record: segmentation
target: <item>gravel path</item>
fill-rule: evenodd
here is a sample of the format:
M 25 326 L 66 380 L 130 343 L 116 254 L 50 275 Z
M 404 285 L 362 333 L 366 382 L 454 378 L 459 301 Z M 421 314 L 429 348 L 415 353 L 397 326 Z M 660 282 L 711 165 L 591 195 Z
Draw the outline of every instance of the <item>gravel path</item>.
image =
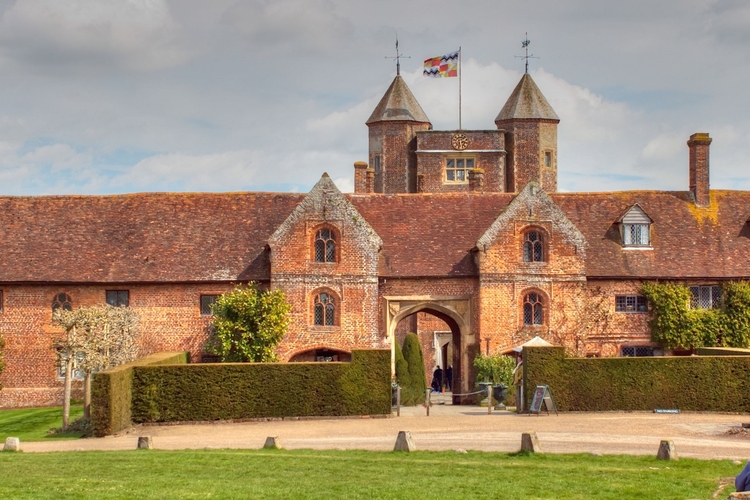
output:
M 748 415 L 711 414 L 705 413 L 659 414 L 642 412 L 614 413 L 561 413 L 557 415 L 520 415 L 504 411 L 495 411 L 489 416 L 485 408 L 462 406 L 439 405 L 431 407 L 431 414 L 428 418 L 423 407 L 402 408 L 401 417 L 316 420 L 293 420 L 258 422 L 139 426 L 116 436 L 69 441 L 21 442 L 24 452 L 41 452 L 85 450 L 126 450 L 135 448 L 138 436 L 151 435 L 156 449 L 261 448 L 267 436 L 278 436 L 284 448 L 392 450 L 398 431 L 410 431 L 416 447 L 422 450 L 454 450 L 458 449 L 511 452 L 520 449 L 521 432 L 536 431 L 543 451 L 553 453 L 656 454 L 661 439 L 674 440 L 678 456 L 708 459 L 724 458 L 746 460 L 750 457 L 750 435 L 739 431 L 741 422 L 750 420 Z

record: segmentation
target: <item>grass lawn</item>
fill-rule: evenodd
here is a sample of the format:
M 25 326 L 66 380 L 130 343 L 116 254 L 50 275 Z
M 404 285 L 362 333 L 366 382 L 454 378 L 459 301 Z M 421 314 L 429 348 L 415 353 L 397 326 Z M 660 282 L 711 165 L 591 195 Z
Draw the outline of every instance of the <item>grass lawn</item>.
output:
M 50 408 L 42 408 L 7 410 L 0 410 L 0 439 L 3 444 L 8 436 L 19 437 L 22 441 L 37 441 L 55 439 L 76 439 L 80 437 L 81 433 L 68 433 L 60 435 L 48 436 L 47 431 L 52 428 L 58 428 L 62 426 L 62 407 L 54 407 Z M 71 406 L 70 417 L 71 422 L 83 415 L 83 406 Z
M 495 453 L 416 452 L 410 453 L 349 451 L 273 450 L 206 450 L 190 451 L 135 450 L 122 452 L 0 453 L 0 498 L 93 498 L 100 499 L 123 498 L 153 499 L 186 498 L 268 498 L 309 499 L 351 498 L 448 499 L 454 498 L 565 499 L 709 499 L 717 488 L 719 479 L 736 475 L 742 469 L 728 461 L 706 461 L 683 459 L 677 462 L 658 461 L 654 457 L 569 455 L 514 455 Z M 733 488 L 733 483 L 718 496 L 725 499 Z

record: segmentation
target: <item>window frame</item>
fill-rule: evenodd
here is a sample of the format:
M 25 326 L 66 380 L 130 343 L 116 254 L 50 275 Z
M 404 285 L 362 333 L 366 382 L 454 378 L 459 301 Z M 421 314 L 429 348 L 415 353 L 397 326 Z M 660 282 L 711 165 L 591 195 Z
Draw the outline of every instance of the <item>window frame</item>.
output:
M 649 308 L 648 305 L 648 301 L 645 296 L 634 294 L 621 294 L 619 295 L 615 295 L 615 312 L 620 313 L 629 314 L 648 313 Z M 628 302 L 632 300 L 632 309 L 628 309 L 629 305 Z
M 631 248 L 647 248 L 651 246 L 650 228 L 651 224 L 643 223 L 622 223 L 623 229 L 623 246 Z M 637 242 L 632 241 L 634 232 L 638 232 Z M 645 242 L 642 241 L 645 234 Z
M 204 317 L 208 317 L 213 316 L 213 311 L 212 313 L 211 307 L 216 301 L 221 294 L 214 294 L 206 293 L 199 295 L 199 309 L 200 315 Z M 207 301 L 204 305 L 204 299 L 207 299 Z M 211 297 L 214 300 L 210 300 Z
M 525 328 L 535 328 L 544 327 L 546 324 L 546 296 L 541 292 L 537 290 L 527 290 L 522 294 L 521 309 L 521 317 L 522 323 Z M 530 306 L 531 322 L 527 322 L 527 316 L 526 314 L 527 306 Z M 529 300 L 533 294 L 536 300 L 533 303 Z M 536 322 L 539 317 L 540 321 Z
M 723 292 L 721 285 L 715 284 L 710 285 L 691 285 L 688 287 L 691 295 L 690 299 L 689 308 L 693 310 L 708 310 L 721 309 L 722 306 Z M 710 303 L 710 307 L 701 307 L 703 306 L 699 303 L 705 299 L 701 296 L 703 292 L 707 292 L 707 297 L 705 297 Z
M 338 295 L 328 288 L 315 290 L 312 294 L 311 306 L 311 326 L 318 328 L 334 328 L 339 326 L 341 301 Z M 318 323 L 317 309 L 320 304 L 322 308 L 322 312 L 321 323 Z M 328 299 L 324 302 L 319 299 L 324 294 Z M 329 316 L 327 311 L 329 311 L 329 305 L 332 311 L 329 323 Z
M 454 184 L 461 185 L 469 183 L 469 171 L 476 168 L 476 158 L 467 156 L 448 156 L 444 158 L 443 167 L 443 184 Z M 462 173 L 463 179 L 456 179 L 458 171 Z M 453 179 L 450 179 L 449 171 L 453 173 Z M 463 167 L 458 166 L 459 161 L 463 163 Z M 453 162 L 453 166 L 449 166 L 450 162 Z M 469 162 L 471 162 L 471 166 L 468 166 Z
M 112 289 L 105 291 L 105 302 L 109 305 L 115 307 L 129 307 L 130 294 L 130 290 Z M 110 294 L 115 294 L 115 298 L 114 303 L 110 302 Z M 124 305 L 121 299 L 123 295 L 125 298 Z
M 72 311 L 72 299 L 71 295 L 66 292 L 58 292 L 53 296 L 51 308 L 53 313 L 56 309 L 62 308 L 63 310 Z
M 341 242 L 340 232 L 337 228 L 330 224 L 326 224 L 322 225 L 316 226 L 312 232 L 311 259 L 313 263 L 326 265 L 327 264 L 337 264 L 340 260 L 340 240 Z M 325 260 L 318 260 L 318 235 L 324 231 L 328 231 L 329 235 L 327 239 L 320 239 L 324 242 L 323 259 Z M 329 260 L 329 255 L 328 244 L 333 243 L 333 251 L 332 260 Z
M 654 357 L 657 349 L 655 346 L 645 345 L 631 345 L 629 346 L 620 346 L 620 357 Z M 625 354 L 626 350 L 632 350 L 632 354 Z M 647 354 L 643 354 L 644 351 Z M 641 352 L 641 354 L 638 353 Z
M 547 237 L 546 239 L 547 233 L 540 228 L 536 227 L 527 227 L 522 232 L 521 260 L 525 264 L 543 264 L 548 262 L 547 255 Z M 531 260 L 527 260 L 527 251 L 526 253 L 527 243 L 530 243 L 532 247 Z M 529 235 L 533 233 L 537 235 L 538 241 L 532 242 L 528 240 Z M 535 259 L 537 246 L 541 254 L 539 261 Z

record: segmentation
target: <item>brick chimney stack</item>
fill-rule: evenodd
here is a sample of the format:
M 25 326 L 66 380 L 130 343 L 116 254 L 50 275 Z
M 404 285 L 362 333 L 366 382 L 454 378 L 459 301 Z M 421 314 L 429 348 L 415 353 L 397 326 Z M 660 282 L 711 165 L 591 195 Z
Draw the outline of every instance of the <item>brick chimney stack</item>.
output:
M 692 135 L 687 143 L 689 147 L 689 176 L 690 190 L 694 196 L 696 206 L 702 207 L 706 207 L 710 204 L 709 187 L 709 147 L 712 140 L 707 133 L 696 133 Z
M 366 193 L 368 192 L 366 184 L 367 178 L 366 173 L 368 166 L 366 162 L 358 161 L 354 163 L 355 174 L 354 175 L 354 193 Z

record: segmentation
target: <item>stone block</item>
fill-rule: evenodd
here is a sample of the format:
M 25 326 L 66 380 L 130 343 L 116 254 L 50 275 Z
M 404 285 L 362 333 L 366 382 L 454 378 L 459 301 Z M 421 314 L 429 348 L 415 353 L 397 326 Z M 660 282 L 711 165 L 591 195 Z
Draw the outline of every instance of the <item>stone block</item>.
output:
M 281 443 L 279 437 L 275 436 L 270 436 L 266 438 L 263 448 L 266 449 L 282 449 Z
M 731 500 L 740 500 L 738 499 L 750 500 L 750 492 L 734 492 L 729 495 L 728 499 Z
M 525 451 L 533 453 L 541 453 L 541 449 L 538 438 L 535 432 L 522 433 L 521 448 L 521 452 Z
M 137 449 L 153 449 L 153 440 L 151 436 L 139 436 L 138 438 Z
M 394 451 L 404 451 L 408 452 L 415 451 L 416 448 L 412 440 L 411 435 L 409 431 L 400 431 L 397 438 L 394 448 Z
M 661 460 L 678 460 L 678 458 L 675 447 L 674 442 L 669 440 L 663 440 L 660 442 L 659 449 L 657 454 L 657 458 Z
M 20 438 L 16 437 L 7 437 L 3 449 L 3 451 L 17 452 L 20 451 Z

